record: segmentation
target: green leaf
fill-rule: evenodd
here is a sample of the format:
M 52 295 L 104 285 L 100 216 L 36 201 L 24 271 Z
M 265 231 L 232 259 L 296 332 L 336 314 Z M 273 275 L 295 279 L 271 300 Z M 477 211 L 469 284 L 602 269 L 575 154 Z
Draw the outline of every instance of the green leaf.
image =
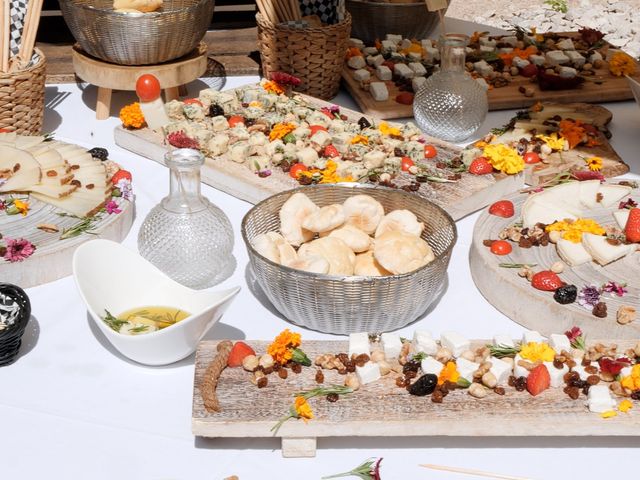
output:
M 292 361 L 293 361 L 304 366 L 311 366 L 311 361 L 305 353 L 301 350 L 297 348 L 295 348 L 294 350 L 293 348 Z
M 105 316 L 101 319 L 113 330 L 118 332 L 123 325 L 128 323 L 128 321 L 114 317 L 109 311 L 105 309 Z
M 519 353 L 521 349 L 520 344 L 513 347 L 506 345 L 501 344 L 497 345 L 487 344 L 486 347 L 490 349 L 491 355 L 497 358 L 512 357 Z
M 456 383 L 457 385 L 458 386 L 462 388 L 468 388 L 471 384 L 472 383 L 463 378 L 459 378 Z

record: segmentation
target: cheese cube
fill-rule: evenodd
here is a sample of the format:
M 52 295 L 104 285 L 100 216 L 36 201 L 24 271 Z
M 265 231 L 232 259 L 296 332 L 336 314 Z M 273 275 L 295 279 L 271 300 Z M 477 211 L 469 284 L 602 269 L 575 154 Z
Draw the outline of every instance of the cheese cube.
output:
M 402 35 L 398 34 L 391 34 L 387 33 L 385 37 L 385 40 L 394 42 L 395 44 L 399 43 L 404 40 L 403 39 Z
M 509 47 L 503 47 L 497 49 L 497 53 L 511 53 L 513 52 L 513 48 Z
M 386 86 L 383 82 L 372 82 L 370 85 L 369 90 L 374 100 L 379 101 L 384 101 L 388 100 L 389 96 L 388 90 Z
M 388 40 L 385 40 L 381 42 L 382 51 L 385 52 L 395 52 L 397 49 L 397 42 Z
M 518 40 L 516 36 L 505 36 L 500 39 L 500 43 L 504 43 L 510 45 L 510 46 L 515 48 L 517 45 Z
M 530 61 L 526 59 L 521 58 L 517 56 L 513 58 L 513 65 L 519 68 L 523 68 L 530 64 Z
M 519 365 L 519 361 L 524 360 L 518 353 L 514 358 L 514 367 L 513 371 L 515 377 L 528 377 L 529 373 L 529 371 L 525 368 L 524 367 Z
M 422 56 L 422 53 L 418 52 L 409 52 L 407 56 L 410 60 L 414 61 L 418 61 L 421 60 Z
M 363 332 L 359 333 L 351 333 L 349 336 L 349 349 L 348 353 L 350 358 L 353 354 L 357 355 L 364 354 L 370 355 L 369 337 L 367 332 Z
M 369 56 L 367 59 L 367 63 L 374 68 L 380 66 L 383 62 L 384 64 L 384 58 L 382 55 L 378 54 L 377 55 Z
M 351 47 L 355 47 L 361 49 L 364 47 L 364 42 L 361 40 L 357 38 L 350 38 L 348 41 L 349 46 Z
M 569 50 L 564 53 L 569 57 L 571 62 L 574 66 L 578 68 L 582 67 L 585 63 L 586 59 L 578 52 L 573 50 Z
M 569 58 L 563 51 L 553 50 L 555 51 L 550 51 L 546 53 L 546 60 L 549 65 L 554 66 L 559 65 L 563 65 L 570 62 Z
M 454 356 L 458 357 L 461 353 L 470 348 L 470 342 L 468 339 L 456 332 L 450 331 L 442 332 L 440 341 L 442 346 L 450 350 Z
M 425 48 L 424 49 L 424 58 L 426 62 L 431 64 L 440 59 L 440 53 L 438 49 L 433 47 L 427 47 Z
M 577 74 L 577 73 L 576 69 L 569 67 L 563 66 L 559 68 L 559 76 L 563 78 L 574 78 Z
M 327 131 L 323 130 L 318 130 L 310 137 L 310 141 L 320 146 L 325 147 L 331 143 L 331 135 Z
M 594 385 L 589 388 L 587 405 L 590 411 L 596 413 L 601 413 L 613 409 L 616 405 L 616 401 L 611 397 L 608 385 Z
M 357 55 L 359 56 L 354 56 L 350 58 L 347 62 L 348 66 L 353 69 L 360 69 L 364 67 L 365 67 L 366 63 L 364 58 L 365 57 Z
M 530 62 L 538 66 L 540 66 L 544 65 L 545 61 L 545 57 L 540 55 L 530 55 L 529 58 Z
M 564 50 L 575 50 L 575 47 L 571 39 L 567 38 L 556 43 L 556 47 L 559 49 Z
M 461 377 L 471 382 L 473 381 L 473 375 L 475 371 L 479 368 L 480 364 L 468 360 L 464 358 L 457 358 L 456 363 L 457 369 Z
M 572 371 L 578 373 L 579 376 L 581 380 L 586 381 L 586 380 L 591 374 L 585 371 L 586 367 L 585 365 L 584 367 L 581 363 L 577 363 L 572 369 Z M 587 366 L 595 366 L 597 367 L 598 364 L 594 362 L 589 362 L 591 363 Z M 622 372 L 621 370 L 621 374 L 622 376 Z
M 408 64 L 409 68 L 414 72 L 415 76 L 422 76 L 426 75 L 426 70 L 424 66 L 421 63 L 417 62 L 413 62 Z
M 436 360 L 432 357 L 425 357 L 421 362 L 421 367 L 423 374 L 430 374 L 439 375 L 442 370 L 444 366 L 442 363 Z
M 433 46 L 432 40 L 430 39 L 424 39 L 420 42 L 423 49 L 432 48 Z
M 354 79 L 358 81 L 364 81 L 369 80 L 371 75 L 369 71 L 365 69 L 359 69 L 355 71 L 354 70 L 353 75 Z
M 476 62 L 473 64 L 474 68 L 475 71 L 481 75 L 484 76 L 488 75 L 489 73 L 493 71 L 493 67 L 490 65 L 484 60 L 479 60 L 481 61 Z
M 512 373 L 512 368 L 510 364 L 496 357 L 491 357 L 489 360 L 492 365 L 489 371 L 496 377 L 498 385 L 504 385 L 508 383 L 508 380 Z
M 515 343 L 511 337 L 511 336 L 503 334 L 498 334 L 493 337 L 493 344 L 496 346 L 503 346 L 511 348 L 515 347 Z
M 397 63 L 394 67 L 394 73 L 404 78 L 405 78 L 409 79 L 414 77 L 415 75 L 414 71 L 405 64 L 401 63 Z
M 379 365 L 374 362 L 367 362 L 363 367 L 356 366 L 356 373 L 361 385 L 365 385 L 376 381 L 381 378 L 381 374 Z
M 419 77 L 414 77 L 412 80 L 412 88 L 415 94 L 419 90 L 422 85 L 426 82 L 426 78 L 425 77 L 417 76 Z
M 561 354 L 562 350 L 569 352 L 571 351 L 571 345 L 569 340 L 567 336 L 563 334 L 551 334 L 549 342 L 549 345 L 555 350 L 557 354 Z
M 377 48 L 375 47 L 366 47 L 363 49 L 363 53 L 366 55 L 370 56 L 374 56 L 378 54 L 379 52 Z
M 480 51 L 483 52 L 488 52 L 486 53 L 494 52 L 495 50 L 495 46 L 491 46 L 481 45 L 480 47 Z
M 546 338 L 542 336 L 539 332 L 530 330 L 527 330 L 523 335 L 523 337 L 522 342 L 525 344 L 533 342 L 540 343 L 546 342 Z
M 437 351 L 438 347 L 436 342 L 432 337 L 430 332 L 424 331 L 415 331 L 414 334 L 412 343 L 414 352 L 423 352 L 429 355 L 434 355 Z
M 402 49 L 407 49 L 412 46 L 412 44 L 411 40 L 407 39 L 403 39 L 400 43 L 401 50 Z
M 558 388 L 564 386 L 564 375 L 570 370 L 564 363 L 561 369 L 556 368 L 552 362 L 543 362 L 547 369 L 550 375 L 551 383 L 551 388 Z
M 376 68 L 376 76 L 377 76 L 379 80 L 385 81 L 393 79 L 392 78 L 392 73 L 390 69 L 385 65 L 381 65 Z
M 386 358 L 392 360 L 396 359 L 399 357 L 402 347 L 402 343 L 399 336 L 393 333 L 383 333 L 381 336 L 381 342 Z

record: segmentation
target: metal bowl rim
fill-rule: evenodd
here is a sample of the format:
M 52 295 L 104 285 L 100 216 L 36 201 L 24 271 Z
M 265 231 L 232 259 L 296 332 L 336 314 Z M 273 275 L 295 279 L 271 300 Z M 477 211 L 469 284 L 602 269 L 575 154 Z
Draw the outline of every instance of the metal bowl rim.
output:
M 198 8 L 203 4 L 209 2 L 214 3 L 214 0 L 198 0 L 191 6 L 184 8 L 169 10 L 157 11 L 144 13 L 140 16 L 132 16 L 126 12 L 117 12 L 112 9 L 100 8 L 90 5 L 78 3 L 73 0 L 60 0 L 60 3 L 64 3 L 72 8 L 79 8 L 84 10 L 103 13 L 108 15 L 112 15 L 120 17 L 125 17 L 134 18 L 138 21 L 141 17 L 146 18 L 152 18 L 159 17 L 164 15 L 173 14 L 180 12 L 189 12 Z

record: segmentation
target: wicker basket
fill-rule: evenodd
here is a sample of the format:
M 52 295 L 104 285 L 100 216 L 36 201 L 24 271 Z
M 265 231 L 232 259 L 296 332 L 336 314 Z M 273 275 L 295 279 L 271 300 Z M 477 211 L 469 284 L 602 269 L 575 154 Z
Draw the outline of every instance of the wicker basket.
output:
M 356 332 L 383 332 L 400 328 L 413 321 L 423 314 L 442 291 L 446 280 L 446 273 L 452 249 L 457 239 L 456 226 L 451 217 L 438 206 L 414 194 L 381 187 L 320 185 L 300 188 L 275 195 L 259 203 L 247 213 L 242 222 L 242 233 L 248 252 L 256 282 L 277 310 L 290 320 L 302 326 L 328 333 L 345 334 Z M 289 268 L 273 262 L 259 254 L 250 243 L 259 234 L 279 230 L 279 211 L 284 202 L 294 193 L 302 191 L 319 206 L 342 202 L 354 194 L 369 194 L 381 202 L 387 212 L 396 209 L 407 209 L 415 213 L 420 221 L 425 223 L 423 237 L 431 246 L 436 257 L 433 262 L 410 273 L 383 277 L 341 277 L 315 274 Z
M 20 288 L 11 284 L 0 284 L 0 296 L 5 296 L 9 298 L 19 306 L 19 311 L 18 316 L 15 323 L 0 331 L 0 366 L 8 365 L 13 362 L 16 358 L 20 348 L 22 338 L 31 314 L 31 308 L 29 299 L 25 292 Z
M 258 13 L 256 17 L 258 28 L 258 42 L 261 56 L 263 77 L 268 78 L 273 71 L 282 71 L 293 75 L 301 79 L 301 85 L 294 90 L 322 99 L 332 99 L 339 91 L 341 73 L 351 31 L 351 17 L 348 13 L 342 22 L 332 25 L 301 29 L 282 24 L 274 25 Z
M 73 35 L 84 51 L 93 56 L 108 62 L 124 65 L 154 65 L 170 61 L 183 56 L 195 49 L 204 36 L 211 21 L 214 8 L 214 0 L 164 0 L 161 11 L 137 15 L 113 12 L 113 0 L 60 0 L 61 9 L 65 20 Z
M 376 39 L 383 40 L 387 34 L 401 34 L 404 38 L 415 39 L 422 39 L 427 38 L 437 24 L 439 19 L 438 12 L 428 12 L 424 2 L 412 3 L 385 3 L 363 0 L 346 0 L 346 8 L 353 16 L 352 36 L 362 40 L 368 45 L 372 45 Z
M 42 126 L 44 111 L 45 79 L 46 58 L 42 52 L 36 48 L 36 52 L 39 56 L 39 60 L 33 65 L 24 70 L 11 73 L 0 73 L 0 128 L 15 132 L 19 134 L 27 134 L 40 135 Z

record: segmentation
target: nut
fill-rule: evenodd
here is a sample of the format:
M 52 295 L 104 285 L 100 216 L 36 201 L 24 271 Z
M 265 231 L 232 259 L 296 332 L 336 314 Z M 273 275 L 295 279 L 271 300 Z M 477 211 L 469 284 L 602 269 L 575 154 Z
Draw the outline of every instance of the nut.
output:
M 352 373 L 348 373 L 345 377 L 344 385 L 350 388 L 354 391 L 358 390 L 360 387 L 360 383 L 358 379 L 356 374 Z
M 478 383 L 473 383 L 469 386 L 468 391 L 468 393 L 472 396 L 476 398 L 483 398 L 487 396 L 488 392 L 488 391 L 485 387 Z
M 371 361 L 374 362 L 378 362 L 386 360 L 384 352 L 380 350 L 375 350 L 377 351 L 372 352 L 371 357 Z
M 403 366 L 397 361 L 399 360 L 393 360 L 389 362 L 388 362 L 392 371 L 396 373 L 402 373 L 403 371 Z
M 391 372 L 391 366 L 386 360 L 382 360 L 378 362 L 378 364 L 381 376 L 385 376 Z
M 483 362 L 479 367 L 473 374 L 474 378 L 478 378 L 479 379 L 483 377 L 490 369 L 492 365 L 491 362 Z
M 251 383 L 255 385 L 257 385 L 259 380 L 262 378 L 264 378 L 267 376 L 260 370 L 256 370 L 253 374 L 251 379 Z
M 595 69 L 599 69 L 603 67 L 604 63 L 603 60 L 598 60 L 600 59 L 593 61 L 593 66 Z
M 518 68 L 514 66 L 513 68 L 512 66 L 509 73 L 513 76 L 517 76 L 519 73 L 519 72 Z
M 467 351 L 462 352 L 461 357 L 472 362 L 475 360 L 475 356 L 474 352 L 470 350 L 465 350 Z
M 489 371 L 484 374 L 481 379 L 482 379 L 482 383 L 489 388 L 493 389 L 493 388 L 497 386 L 497 379 L 494 374 Z
M 533 370 L 536 366 L 536 364 L 523 360 L 519 360 L 518 362 L 518 366 L 520 366 L 524 368 L 528 371 L 529 371 Z
M 526 87 L 524 92 L 524 96 L 527 97 L 533 97 L 535 93 L 534 89 L 531 87 Z
M 636 310 L 633 306 L 621 305 L 616 314 L 616 319 L 619 324 L 624 325 L 628 324 L 635 320 L 636 316 Z
M 627 396 L 625 390 L 621 385 L 620 381 L 615 381 L 610 384 L 609 388 L 611 392 L 615 394 L 617 396 Z
M 391 180 L 391 176 L 390 174 L 385 172 L 385 173 L 380 174 L 379 178 L 380 182 L 387 182 Z
M 440 347 L 436 353 L 435 359 L 439 361 L 444 364 L 450 360 L 451 360 L 452 356 L 452 352 L 448 349 L 444 347 Z
M 272 368 L 274 364 L 274 360 L 272 356 L 269 354 L 265 354 L 260 357 L 259 362 L 259 366 L 263 368 L 263 369 Z
M 59 232 L 59 228 L 57 225 L 53 224 L 41 224 L 37 225 L 38 229 L 48 233 L 55 233 Z
M 253 372 L 258 368 L 259 364 L 258 358 L 254 355 L 248 355 L 243 359 L 242 364 L 243 367 L 246 371 Z
M 553 263 L 550 268 L 551 271 L 558 274 L 563 272 L 565 267 L 564 263 L 560 261 L 556 261 L 558 262 Z
M 585 63 L 582 68 L 584 69 L 582 70 L 591 70 L 593 67 L 594 66 L 590 63 Z

